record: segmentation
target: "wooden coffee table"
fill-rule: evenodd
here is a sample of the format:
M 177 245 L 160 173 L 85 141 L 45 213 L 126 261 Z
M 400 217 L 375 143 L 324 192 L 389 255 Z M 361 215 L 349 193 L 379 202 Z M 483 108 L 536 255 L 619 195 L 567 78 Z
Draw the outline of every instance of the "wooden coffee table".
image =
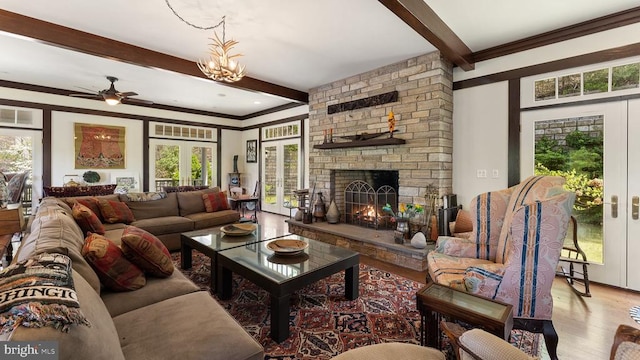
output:
M 359 254 L 353 251 L 297 235 L 288 235 L 282 238 L 300 240 L 309 244 L 302 254 L 289 256 L 276 255 L 267 246 L 270 241 L 266 241 L 233 248 L 218 252 L 217 261 L 217 283 L 218 294 L 221 299 L 229 299 L 232 294 L 232 273 L 239 274 L 270 293 L 271 301 L 271 338 L 277 342 L 281 342 L 289 337 L 289 304 L 291 296 L 295 291 L 345 269 L 345 297 L 350 300 L 356 299 L 359 295 Z
M 441 341 L 441 334 L 439 330 L 439 324 L 442 317 L 452 320 L 458 320 L 491 333 L 508 341 L 513 324 L 512 305 L 496 301 L 457 290 L 435 283 L 430 283 L 417 292 L 417 307 L 421 314 L 421 344 L 440 349 Z

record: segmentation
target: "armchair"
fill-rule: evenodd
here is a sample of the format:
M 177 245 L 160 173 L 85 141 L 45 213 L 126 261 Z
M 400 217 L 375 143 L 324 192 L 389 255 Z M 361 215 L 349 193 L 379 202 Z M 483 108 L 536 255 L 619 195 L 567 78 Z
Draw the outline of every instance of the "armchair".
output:
M 551 289 L 564 239 L 566 235 L 575 195 L 563 189 L 564 179 L 560 177 L 532 176 L 517 185 L 507 189 L 485 193 L 478 196 L 471 202 L 471 216 L 474 221 L 471 236 L 467 239 L 440 237 L 437 242 L 436 249 L 428 254 L 428 267 L 427 282 L 431 281 L 513 305 L 514 328 L 543 333 L 551 357 L 555 360 L 558 337 L 551 321 L 553 303 Z

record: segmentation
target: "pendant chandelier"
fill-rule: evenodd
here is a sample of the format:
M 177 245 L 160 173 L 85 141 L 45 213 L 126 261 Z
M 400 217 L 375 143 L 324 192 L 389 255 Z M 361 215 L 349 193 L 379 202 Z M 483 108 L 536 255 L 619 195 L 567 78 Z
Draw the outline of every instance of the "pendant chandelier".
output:
M 221 21 L 217 25 L 209 27 L 203 27 L 195 25 L 187 21 L 183 18 L 173 9 L 168 0 L 165 0 L 166 3 L 176 17 L 177 17 L 183 22 L 195 28 L 205 30 L 214 30 L 214 37 L 209 39 L 214 42 L 210 45 L 210 49 L 209 59 L 201 60 L 197 62 L 198 68 L 202 71 L 204 75 L 216 81 L 233 82 L 239 81 L 245 74 L 245 66 L 239 64 L 236 59 L 243 54 L 231 54 L 230 51 L 238 42 L 234 40 L 226 41 L 226 16 L 223 16 Z M 222 25 L 222 41 L 215 30 Z

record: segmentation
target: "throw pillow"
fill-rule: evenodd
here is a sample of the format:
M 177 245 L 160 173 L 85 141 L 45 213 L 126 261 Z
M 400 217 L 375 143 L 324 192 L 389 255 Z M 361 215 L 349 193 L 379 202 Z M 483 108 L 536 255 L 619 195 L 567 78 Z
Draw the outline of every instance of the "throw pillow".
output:
M 0 334 L 10 332 L 19 326 L 31 327 L 33 328 L 49 326 L 67 333 L 72 325 L 82 325 L 91 326 L 80 309 L 72 277 L 71 259 L 66 255 L 55 253 L 41 253 L 21 262 L 9 266 L 0 272 Z
M 145 272 L 156 277 L 168 277 L 173 273 L 174 269 L 173 263 L 169 251 L 157 237 L 142 229 L 132 226 L 127 226 L 123 232 L 121 240 L 122 251 L 128 259 L 139 267 Z
M 105 229 L 102 223 L 95 213 L 89 208 L 83 205 L 78 202 L 76 202 L 73 207 L 72 211 L 72 215 L 82 230 L 85 235 L 88 232 L 97 233 L 103 235 L 105 234 Z
M 97 199 L 94 197 L 86 197 L 82 198 L 63 198 L 64 202 L 72 209 L 75 203 L 79 203 L 89 208 L 99 217 L 101 221 L 103 221 Z
M 206 210 L 206 212 L 214 212 L 224 210 L 228 210 L 229 206 L 226 194 L 223 192 L 217 192 L 213 193 L 206 193 L 202 195 L 202 196 Z
M 146 280 L 144 274 L 138 267 L 127 260 L 120 248 L 107 238 L 99 234 L 94 234 L 90 233 L 86 238 L 82 250 L 82 254 L 94 269 L 103 284 L 108 288 L 115 291 L 122 291 L 135 290 L 140 288 L 146 284 Z
M 132 212 L 124 202 L 100 199 L 98 201 L 101 213 L 106 223 L 122 223 L 129 224 L 136 220 Z

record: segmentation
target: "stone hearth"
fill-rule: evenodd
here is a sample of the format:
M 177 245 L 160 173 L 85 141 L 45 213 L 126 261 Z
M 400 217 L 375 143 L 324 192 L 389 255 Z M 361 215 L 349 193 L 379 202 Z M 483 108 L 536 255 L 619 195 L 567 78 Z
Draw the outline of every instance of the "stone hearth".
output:
M 307 224 L 292 219 L 287 220 L 289 232 L 334 245 L 349 249 L 378 260 L 419 271 L 426 271 L 427 261 L 426 254 L 436 246 L 430 243 L 425 249 L 417 249 L 407 244 L 396 244 L 393 238 L 393 230 L 375 230 L 348 224 L 330 224 L 326 222 L 315 222 Z

